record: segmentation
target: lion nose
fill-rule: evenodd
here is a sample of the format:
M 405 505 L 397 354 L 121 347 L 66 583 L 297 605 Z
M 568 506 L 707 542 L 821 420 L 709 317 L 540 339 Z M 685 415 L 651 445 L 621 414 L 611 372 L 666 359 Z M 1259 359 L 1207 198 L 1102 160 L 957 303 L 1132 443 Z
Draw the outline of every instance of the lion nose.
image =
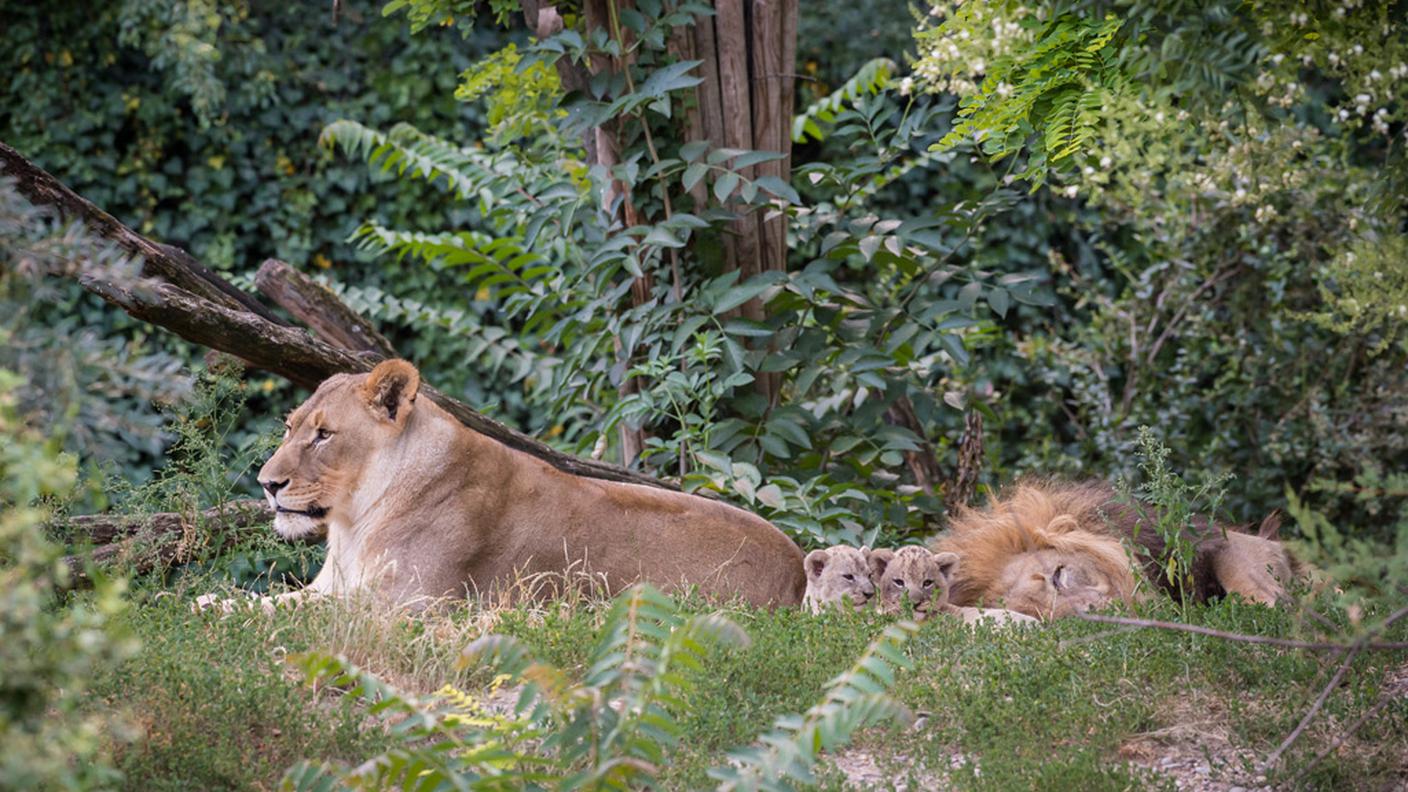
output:
M 277 492 L 288 484 L 289 480 L 286 479 L 281 481 L 268 480 L 259 482 L 262 488 L 267 492 L 270 497 L 276 496 Z

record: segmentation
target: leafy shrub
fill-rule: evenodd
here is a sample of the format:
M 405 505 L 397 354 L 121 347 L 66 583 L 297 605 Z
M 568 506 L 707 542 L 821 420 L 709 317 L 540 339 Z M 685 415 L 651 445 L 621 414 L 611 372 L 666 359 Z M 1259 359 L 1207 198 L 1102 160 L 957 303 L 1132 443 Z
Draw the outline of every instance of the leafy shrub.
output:
M 122 661 L 135 647 L 110 625 L 124 608 L 123 582 L 99 579 L 92 596 L 68 601 L 61 592 L 69 573 L 60 549 L 43 538 L 43 524 L 50 513 L 44 499 L 63 497 L 77 481 L 74 459 L 61 453 L 58 438 L 47 438 L 20 418 L 15 394 L 20 382 L 14 373 L 0 368 L 0 670 L 0 786 L 12 789 L 86 789 L 109 785 L 116 778 L 103 749 L 105 740 L 126 733 L 108 713 L 87 714 L 78 710 L 95 669 Z

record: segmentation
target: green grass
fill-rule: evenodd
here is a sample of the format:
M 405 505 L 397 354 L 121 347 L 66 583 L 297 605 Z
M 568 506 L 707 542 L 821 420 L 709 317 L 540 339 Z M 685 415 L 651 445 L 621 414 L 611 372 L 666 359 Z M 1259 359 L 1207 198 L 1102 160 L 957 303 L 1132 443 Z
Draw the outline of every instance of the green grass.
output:
M 928 622 L 907 646 L 916 668 L 900 675 L 892 692 L 925 719 L 920 729 L 871 729 L 854 748 L 915 789 L 946 782 L 961 789 L 1072 788 L 1087 790 L 1171 787 L 1171 780 L 1129 760 L 1153 761 L 1169 751 L 1233 761 L 1264 757 L 1295 725 L 1336 666 L 1332 657 L 1161 631 L 1111 631 L 1108 626 L 1071 620 L 1035 629 L 972 632 L 951 620 Z M 143 601 L 127 617 L 144 646 L 140 655 L 94 681 L 92 706 L 118 709 L 140 728 L 140 739 L 115 750 L 128 789 L 270 789 L 284 769 L 302 757 L 356 762 L 386 745 L 383 729 L 337 691 L 308 689 L 283 660 L 290 653 L 311 649 L 339 653 L 404 688 L 428 694 L 447 682 L 472 691 L 488 683 L 486 675 L 452 668 L 460 649 L 488 627 L 529 642 L 538 657 L 579 673 L 605 613 L 598 603 L 577 602 L 492 611 L 470 606 L 413 618 L 382 613 L 371 603 L 326 603 L 276 614 L 192 615 L 185 596 Z M 709 787 L 706 769 L 724 762 L 724 751 L 750 743 L 779 716 L 804 711 L 816 701 L 827 681 L 850 665 L 889 620 L 870 614 L 830 614 L 818 617 L 787 609 L 773 612 L 731 607 L 728 612 L 753 638 L 750 646 L 715 655 L 681 713 L 686 733 L 662 778 L 666 789 Z M 1400 780 L 1408 753 L 1407 699 L 1393 705 L 1304 781 L 1313 788 L 1381 788 Z M 1362 656 L 1316 722 L 1287 756 L 1286 771 L 1292 774 L 1379 698 L 1386 671 L 1405 665 L 1404 654 Z M 1292 613 L 1236 603 L 1190 609 L 1191 621 L 1216 628 L 1272 635 L 1295 634 Z M 1167 603 L 1149 615 L 1171 619 L 1182 611 Z M 826 772 L 822 787 L 838 788 L 843 777 Z M 697 600 L 686 605 L 695 612 L 710 608 Z

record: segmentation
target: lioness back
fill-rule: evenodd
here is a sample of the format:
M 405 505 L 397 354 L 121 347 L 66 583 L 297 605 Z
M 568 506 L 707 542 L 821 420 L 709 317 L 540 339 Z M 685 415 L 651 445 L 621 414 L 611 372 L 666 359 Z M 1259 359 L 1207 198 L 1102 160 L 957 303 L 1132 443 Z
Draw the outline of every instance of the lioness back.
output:
M 400 601 L 508 590 L 535 576 L 562 582 L 597 580 L 610 594 L 642 579 L 667 590 L 696 585 L 704 594 L 769 606 L 799 603 L 805 586 L 800 548 L 769 522 L 734 506 L 675 491 L 574 476 L 465 427 L 429 399 L 417 399 L 420 375 L 408 362 L 384 361 L 367 375 L 335 375 L 290 415 L 284 441 L 260 472 L 259 479 L 275 512 L 275 530 L 287 538 L 327 536 L 328 560 L 308 591 L 335 594 L 370 586 Z M 535 587 L 539 594 L 559 590 L 560 584 Z

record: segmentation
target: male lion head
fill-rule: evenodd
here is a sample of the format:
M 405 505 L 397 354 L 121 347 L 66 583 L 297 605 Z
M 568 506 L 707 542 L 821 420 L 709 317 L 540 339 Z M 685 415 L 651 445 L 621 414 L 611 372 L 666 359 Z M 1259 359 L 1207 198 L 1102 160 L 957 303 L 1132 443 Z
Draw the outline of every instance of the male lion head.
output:
M 288 417 L 283 442 L 258 473 L 258 480 L 275 512 L 274 529 L 287 540 L 316 539 L 326 535 L 330 522 L 349 522 L 354 499 L 367 480 L 379 474 L 380 451 L 394 445 L 408 424 L 420 384 L 417 370 L 405 360 L 386 360 L 364 375 L 336 375 L 323 382 L 312 396 Z
M 870 555 L 871 571 L 880 593 L 882 610 L 887 613 L 898 613 L 906 599 L 913 604 L 916 617 L 922 619 L 932 612 L 937 612 L 948 604 L 950 582 L 958 567 L 959 557 L 953 552 L 934 553 L 924 547 L 908 546 L 895 550 L 884 549 L 872 551 Z
M 1123 555 L 1110 559 L 1123 566 L 1116 567 L 1095 557 L 1086 549 L 1069 549 L 1045 548 L 1014 555 L 1000 570 L 991 589 L 1005 608 L 1045 619 L 1059 618 L 1100 607 L 1116 599 L 1125 598 L 1133 584 Z M 1108 549 L 1112 551 L 1120 549 L 1116 543 Z M 995 599 L 990 595 L 985 600 Z
M 1131 601 L 1136 593 L 1136 572 L 1120 539 L 1108 532 L 1104 508 L 1111 498 L 1109 489 L 1097 484 L 1060 486 L 1020 483 L 1009 496 L 983 510 L 964 508 L 955 516 L 948 533 L 937 540 L 935 549 L 959 553 L 964 565 L 953 583 L 951 598 L 956 605 L 1000 606 L 1042 619 L 1061 618 L 1118 600 Z
M 807 583 L 803 603 L 812 613 L 819 613 L 826 607 L 838 604 L 860 610 L 868 602 L 875 592 L 868 565 L 869 548 L 858 548 L 842 545 L 838 545 L 813 551 L 805 557 L 804 562 Z

